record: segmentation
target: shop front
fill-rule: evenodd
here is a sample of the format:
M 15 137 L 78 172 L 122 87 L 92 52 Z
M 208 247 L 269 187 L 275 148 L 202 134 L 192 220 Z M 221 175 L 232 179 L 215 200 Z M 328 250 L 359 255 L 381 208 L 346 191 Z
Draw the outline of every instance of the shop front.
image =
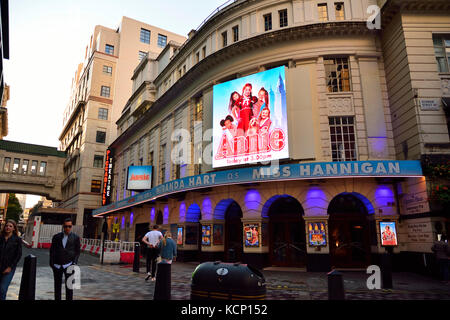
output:
M 413 161 L 369 161 L 334 164 L 336 168 L 354 168 L 346 175 L 336 175 L 328 169 L 329 163 L 296 164 L 282 165 L 275 174 L 268 174 L 269 168 L 259 167 L 222 171 L 179 179 L 156 187 L 124 200 L 98 209 L 93 213 L 97 216 L 112 215 L 119 210 L 126 212 L 133 211 L 136 221 L 160 225 L 163 231 L 170 231 L 177 242 L 180 261 L 224 261 L 250 263 L 259 267 L 275 266 L 304 268 L 309 271 L 327 271 L 331 268 L 364 268 L 373 263 L 384 250 L 381 244 L 378 222 L 383 220 L 398 221 L 401 214 L 398 202 L 398 192 L 404 184 L 422 180 L 420 163 Z M 320 171 L 317 166 L 322 167 L 322 175 L 318 177 L 311 175 Z M 307 166 L 313 168 L 308 176 Z M 377 174 L 377 167 L 383 174 Z

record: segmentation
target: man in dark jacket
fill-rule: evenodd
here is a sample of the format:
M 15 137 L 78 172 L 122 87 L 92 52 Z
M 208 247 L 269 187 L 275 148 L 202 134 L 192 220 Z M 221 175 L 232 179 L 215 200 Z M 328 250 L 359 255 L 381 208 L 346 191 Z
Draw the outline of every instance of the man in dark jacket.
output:
M 68 272 L 68 268 L 72 265 L 76 265 L 80 254 L 80 238 L 76 234 L 71 232 L 73 227 L 71 219 L 66 219 L 63 225 L 64 231 L 53 236 L 50 251 L 50 266 L 52 269 L 54 274 L 55 296 L 55 300 L 61 300 L 61 293 L 62 279 L 63 273 L 65 278 L 66 294 L 66 300 L 73 300 L 73 289 L 68 285 L 67 280 L 72 274 L 72 272 Z

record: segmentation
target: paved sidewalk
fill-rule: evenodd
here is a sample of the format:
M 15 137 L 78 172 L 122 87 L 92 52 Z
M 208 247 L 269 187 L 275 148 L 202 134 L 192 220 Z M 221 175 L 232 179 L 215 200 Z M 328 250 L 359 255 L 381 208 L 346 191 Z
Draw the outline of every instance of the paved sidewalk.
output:
M 81 272 L 81 290 L 74 290 L 74 298 L 78 300 L 152 300 L 155 282 L 149 281 L 145 283 L 145 262 L 141 263 L 140 273 L 133 273 L 131 265 L 100 265 L 98 257 L 86 254 L 82 254 L 79 261 Z M 431 278 L 411 273 L 394 273 L 393 278 L 394 290 L 389 291 L 381 290 L 367 290 L 366 283 L 368 275 L 363 272 L 343 272 L 347 300 L 450 300 L 450 286 Z M 263 271 L 267 285 L 267 300 L 327 300 L 327 273 L 288 272 L 280 271 Z M 38 257 L 36 300 L 52 300 L 54 292 L 53 285 L 53 275 L 48 263 L 48 250 L 24 248 L 24 257 L 31 253 Z M 198 263 L 185 263 L 175 262 L 172 266 L 172 300 L 190 300 L 190 287 L 191 275 Z M 8 292 L 8 299 L 17 300 L 19 291 L 23 262 L 22 258 Z

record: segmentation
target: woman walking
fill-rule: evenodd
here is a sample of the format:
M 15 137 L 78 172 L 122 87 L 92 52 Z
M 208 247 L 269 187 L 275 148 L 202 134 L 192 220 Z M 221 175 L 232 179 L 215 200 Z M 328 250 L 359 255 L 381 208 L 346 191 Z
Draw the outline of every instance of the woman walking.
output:
M 7 291 L 15 272 L 17 264 L 22 256 L 22 241 L 18 234 L 18 229 L 15 220 L 8 220 L 4 226 L 0 234 L 0 300 L 6 300 Z
M 154 295 L 154 300 L 170 300 L 171 296 L 171 266 L 172 262 L 176 259 L 177 249 L 176 242 L 172 240 L 172 236 L 170 232 L 166 232 L 163 239 L 159 242 L 158 247 L 160 251 L 161 262 L 158 264 Z

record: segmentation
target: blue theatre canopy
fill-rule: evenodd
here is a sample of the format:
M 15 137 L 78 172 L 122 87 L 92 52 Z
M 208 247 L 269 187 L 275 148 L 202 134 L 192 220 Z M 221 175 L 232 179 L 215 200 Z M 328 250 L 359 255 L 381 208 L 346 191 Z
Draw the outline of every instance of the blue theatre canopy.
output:
M 420 161 L 410 160 L 404 161 L 362 161 L 340 162 L 319 162 L 311 163 L 289 164 L 277 166 L 269 166 L 253 167 L 221 171 L 215 171 L 205 174 L 187 177 L 162 184 L 139 194 L 97 209 L 93 211 L 93 216 L 98 216 L 124 209 L 174 193 L 209 187 L 245 183 L 275 181 L 302 180 L 324 178 L 376 177 L 419 177 L 423 176 Z

